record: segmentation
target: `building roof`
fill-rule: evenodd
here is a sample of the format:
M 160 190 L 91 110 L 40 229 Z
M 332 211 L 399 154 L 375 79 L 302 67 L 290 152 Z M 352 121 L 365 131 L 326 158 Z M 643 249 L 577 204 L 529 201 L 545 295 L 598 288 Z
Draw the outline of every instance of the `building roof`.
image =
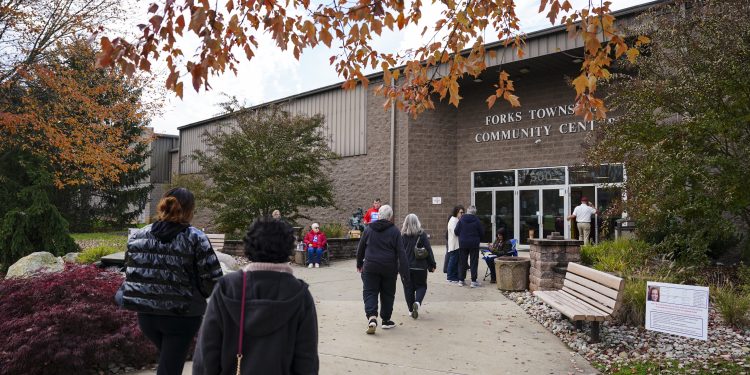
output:
M 263 103 L 239 110 L 252 110 L 301 98 L 340 88 L 344 81 L 337 83 Z M 534 48 L 531 44 L 544 38 L 557 34 L 566 34 L 564 38 L 567 38 L 567 29 L 565 25 L 560 25 L 528 33 L 525 38 L 526 50 L 530 50 Z M 623 9 L 612 13 L 616 17 L 629 16 L 638 14 L 656 5 L 670 1 L 668 0 L 655 0 L 649 2 Z M 178 127 L 178 130 L 182 130 L 203 125 L 231 117 L 234 112 L 216 116 L 188 124 Z M 541 56 L 561 51 L 547 48 L 545 52 L 537 48 L 538 54 L 529 53 L 522 59 L 511 61 L 505 64 L 527 60 L 530 58 Z M 503 41 L 498 41 L 484 45 L 487 50 L 501 50 L 506 48 Z M 383 72 L 377 72 L 365 76 L 368 80 L 373 81 L 383 77 Z M 468 49 L 460 53 L 468 53 Z M 488 64 L 488 68 L 496 65 Z M 577 48 L 583 45 L 581 45 L 569 49 Z

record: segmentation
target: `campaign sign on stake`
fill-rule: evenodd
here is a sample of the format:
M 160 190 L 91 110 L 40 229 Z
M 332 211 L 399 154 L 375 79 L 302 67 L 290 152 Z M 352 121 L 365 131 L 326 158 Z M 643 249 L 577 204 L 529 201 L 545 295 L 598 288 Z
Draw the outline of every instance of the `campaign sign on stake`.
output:
M 709 293 L 708 287 L 652 282 L 647 282 L 647 296 L 645 325 L 646 329 L 703 340 L 707 340 Z

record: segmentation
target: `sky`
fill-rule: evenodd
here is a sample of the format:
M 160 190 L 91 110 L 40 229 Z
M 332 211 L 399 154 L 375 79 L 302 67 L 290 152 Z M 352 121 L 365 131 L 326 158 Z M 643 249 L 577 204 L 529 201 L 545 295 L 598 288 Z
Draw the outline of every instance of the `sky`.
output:
M 180 99 L 171 92 L 167 92 L 163 108 L 152 120 L 150 125 L 157 133 L 178 134 L 178 127 L 216 116 L 221 112 L 217 104 L 225 100 L 224 94 L 237 97 L 240 102 L 249 105 L 257 105 L 344 81 L 329 64 L 329 58 L 337 51 L 323 46 L 303 52 L 300 60 L 296 60 L 289 51 L 282 51 L 275 46 L 266 34 L 260 38 L 260 47 L 251 61 L 242 60 L 236 76 L 231 72 L 209 78 L 212 89 L 208 91 L 195 92 L 189 82 L 185 83 L 184 97 Z M 384 32 L 381 38 L 374 43 L 376 49 L 393 46 L 390 50 L 400 50 L 421 45 L 424 41 L 421 32 L 425 25 L 432 26 L 440 16 L 440 8 L 428 1 L 424 1 L 423 17 L 418 26 L 411 26 L 400 32 Z M 539 0 L 522 0 L 517 2 L 517 15 L 521 21 L 522 31 L 527 33 L 551 27 L 548 19 L 538 12 Z M 645 0 L 612 0 L 612 10 L 618 10 L 649 2 Z M 197 47 L 195 40 L 183 40 L 178 42 L 185 52 Z M 587 5 L 589 0 L 571 0 L 573 7 L 577 9 Z M 163 85 L 165 77 L 155 76 L 155 85 Z M 134 26 L 149 18 L 145 16 L 133 21 Z M 143 5 L 142 14 L 146 14 L 147 2 L 138 2 Z M 487 42 L 498 40 L 487 35 Z

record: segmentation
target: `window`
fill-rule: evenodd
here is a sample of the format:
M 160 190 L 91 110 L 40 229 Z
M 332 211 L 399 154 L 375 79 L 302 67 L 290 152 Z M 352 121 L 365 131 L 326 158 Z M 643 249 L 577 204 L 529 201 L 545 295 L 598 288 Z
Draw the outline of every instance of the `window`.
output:
M 489 187 L 498 187 L 515 186 L 515 171 L 497 171 L 495 172 L 478 172 L 474 173 L 474 188 Z
M 536 169 L 522 169 L 518 170 L 518 174 L 519 186 L 551 185 L 561 185 L 565 184 L 565 168 L 538 168 Z
M 569 176 L 570 184 L 611 183 L 619 183 L 624 181 L 623 174 L 623 164 L 604 164 L 597 166 L 575 166 L 569 167 Z

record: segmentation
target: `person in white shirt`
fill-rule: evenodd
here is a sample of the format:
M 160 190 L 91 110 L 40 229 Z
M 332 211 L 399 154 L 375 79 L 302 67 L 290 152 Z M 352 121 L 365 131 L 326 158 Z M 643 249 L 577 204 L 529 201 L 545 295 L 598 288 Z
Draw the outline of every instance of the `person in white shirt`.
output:
M 568 218 L 569 219 L 575 218 L 579 235 L 579 240 L 583 240 L 585 245 L 588 245 L 590 241 L 591 225 L 593 216 L 596 214 L 596 208 L 591 205 L 587 197 L 583 196 L 581 199 L 581 205 L 577 206 Z

